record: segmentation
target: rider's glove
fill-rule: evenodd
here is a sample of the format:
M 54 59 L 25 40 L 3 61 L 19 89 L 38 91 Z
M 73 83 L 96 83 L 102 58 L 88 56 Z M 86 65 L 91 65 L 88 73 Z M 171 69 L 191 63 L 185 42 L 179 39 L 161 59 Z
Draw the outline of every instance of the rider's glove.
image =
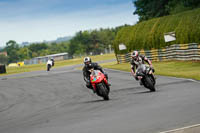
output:
M 135 76 L 135 80 L 139 80 L 137 76 Z
M 138 76 L 137 78 L 136 73 L 134 73 L 133 76 L 135 79 L 136 80 L 138 80 Z
M 153 73 L 155 72 L 155 70 L 152 65 L 148 66 L 151 68 Z

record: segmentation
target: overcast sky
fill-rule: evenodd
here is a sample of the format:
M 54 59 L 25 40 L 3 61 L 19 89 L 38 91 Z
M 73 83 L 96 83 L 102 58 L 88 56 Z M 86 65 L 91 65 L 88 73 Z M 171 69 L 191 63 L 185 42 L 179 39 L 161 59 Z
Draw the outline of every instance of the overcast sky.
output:
M 126 24 L 135 24 L 138 20 L 138 16 L 134 16 L 133 12 L 135 9 L 132 3 L 132 0 L 0 0 L 0 47 L 5 46 L 7 41 L 14 40 L 18 43 L 27 42 L 34 42 L 47 40 L 54 40 L 59 37 L 69 36 L 73 36 L 77 32 L 81 30 L 87 30 L 103 28 L 109 28 L 118 26 Z

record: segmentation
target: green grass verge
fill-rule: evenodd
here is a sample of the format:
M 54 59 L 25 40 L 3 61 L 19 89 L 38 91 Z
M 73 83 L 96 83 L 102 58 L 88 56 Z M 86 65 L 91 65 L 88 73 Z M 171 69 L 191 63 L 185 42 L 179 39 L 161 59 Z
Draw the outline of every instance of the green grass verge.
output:
M 46 70 L 46 64 L 36 64 L 34 65 L 27 65 L 19 67 L 6 67 L 6 69 L 7 73 L 5 74 L 0 74 L 0 76 L 2 76 L 12 74 L 27 72 L 42 70 Z M 55 67 L 53 68 L 58 67 L 68 66 L 72 65 L 81 64 L 83 63 L 83 57 L 81 58 L 79 58 L 67 60 L 59 61 L 55 61 Z M 115 55 L 113 54 L 106 54 L 104 55 L 90 56 L 93 62 L 94 61 L 100 61 L 104 60 L 115 59 Z
M 156 75 L 171 76 L 178 77 L 189 78 L 197 80 L 200 80 L 200 62 L 184 61 L 166 61 L 164 62 L 153 62 L 153 65 L 156 71 L 155 73 Z M 0 76 L 12 74 L 27 72 L 35 71 L 40 70 L 46 70 L 46 64 L 39 64 L 35 65 L 30 65 L 19 67 L 7 67 L 7 73 L 5 74 L 0 74 Z M 109 63 L 104 63 L 100 65 L 105 68 L 115 69 L 119 70 L 126 71 L 130 72 L 130 65 L 129 63 L 117 64 L 116 62 L 113 62 Z M 60 67 L 74 65 L 83 63 L 83 58 L 78 58 L 76 59 L 75 59 L 60 61 L 55 62 L 55 67 Z M 112 54 L 105 54 L 107 55 L 90 56 L 94 62 L 104 60 L 114 59 L 116 55 Z
M 153 65 L 156 71 L 155 73 L 156 75 L 171 76 L 175 77 L 188 78 L 198 80 L 200 80 L 200 62 L 184 61 L 166 61 L 164 62 L 153 62 Z M 119 70 L 126 71 L 130 72 L 130 64 L 128 63 L 118 64 L 115 62 L 111 62 L 113 63 L 108 63 L 102 64 L 103 67 L 113 69 Z

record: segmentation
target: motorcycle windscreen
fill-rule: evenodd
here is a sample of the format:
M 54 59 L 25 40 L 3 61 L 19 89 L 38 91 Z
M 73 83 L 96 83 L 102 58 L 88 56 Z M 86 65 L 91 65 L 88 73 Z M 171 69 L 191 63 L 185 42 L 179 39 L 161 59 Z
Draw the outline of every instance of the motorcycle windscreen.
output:
M 96 83 L 97 81 L 97 83 L 101 81 L 102 79 L 101 74 L 103 73 L 99 72 L 101 71 L 95 70 L 91 73 L 91 79 L 92 83 Z
M 136 74 L 139 76 L 143 76 L 145 72 L 146 68 L 146 65 L 144 64 L 140 64 L 142 65 L 139 65 L 136 71 Z

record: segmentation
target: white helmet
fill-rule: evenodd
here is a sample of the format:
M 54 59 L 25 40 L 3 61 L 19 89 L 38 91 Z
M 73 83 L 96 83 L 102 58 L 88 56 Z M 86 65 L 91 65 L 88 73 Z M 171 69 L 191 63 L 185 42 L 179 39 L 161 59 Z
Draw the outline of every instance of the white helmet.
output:
M 91 58 L 89 57 L 85 57 L 84 60 L 85 65 L 88 61 L 89 62 L 91 63 Z
M 137 51 L 133 51 L 133 53 L 131 55 L 132 58 L 137 58 L 139 54 L 139 52 Z

